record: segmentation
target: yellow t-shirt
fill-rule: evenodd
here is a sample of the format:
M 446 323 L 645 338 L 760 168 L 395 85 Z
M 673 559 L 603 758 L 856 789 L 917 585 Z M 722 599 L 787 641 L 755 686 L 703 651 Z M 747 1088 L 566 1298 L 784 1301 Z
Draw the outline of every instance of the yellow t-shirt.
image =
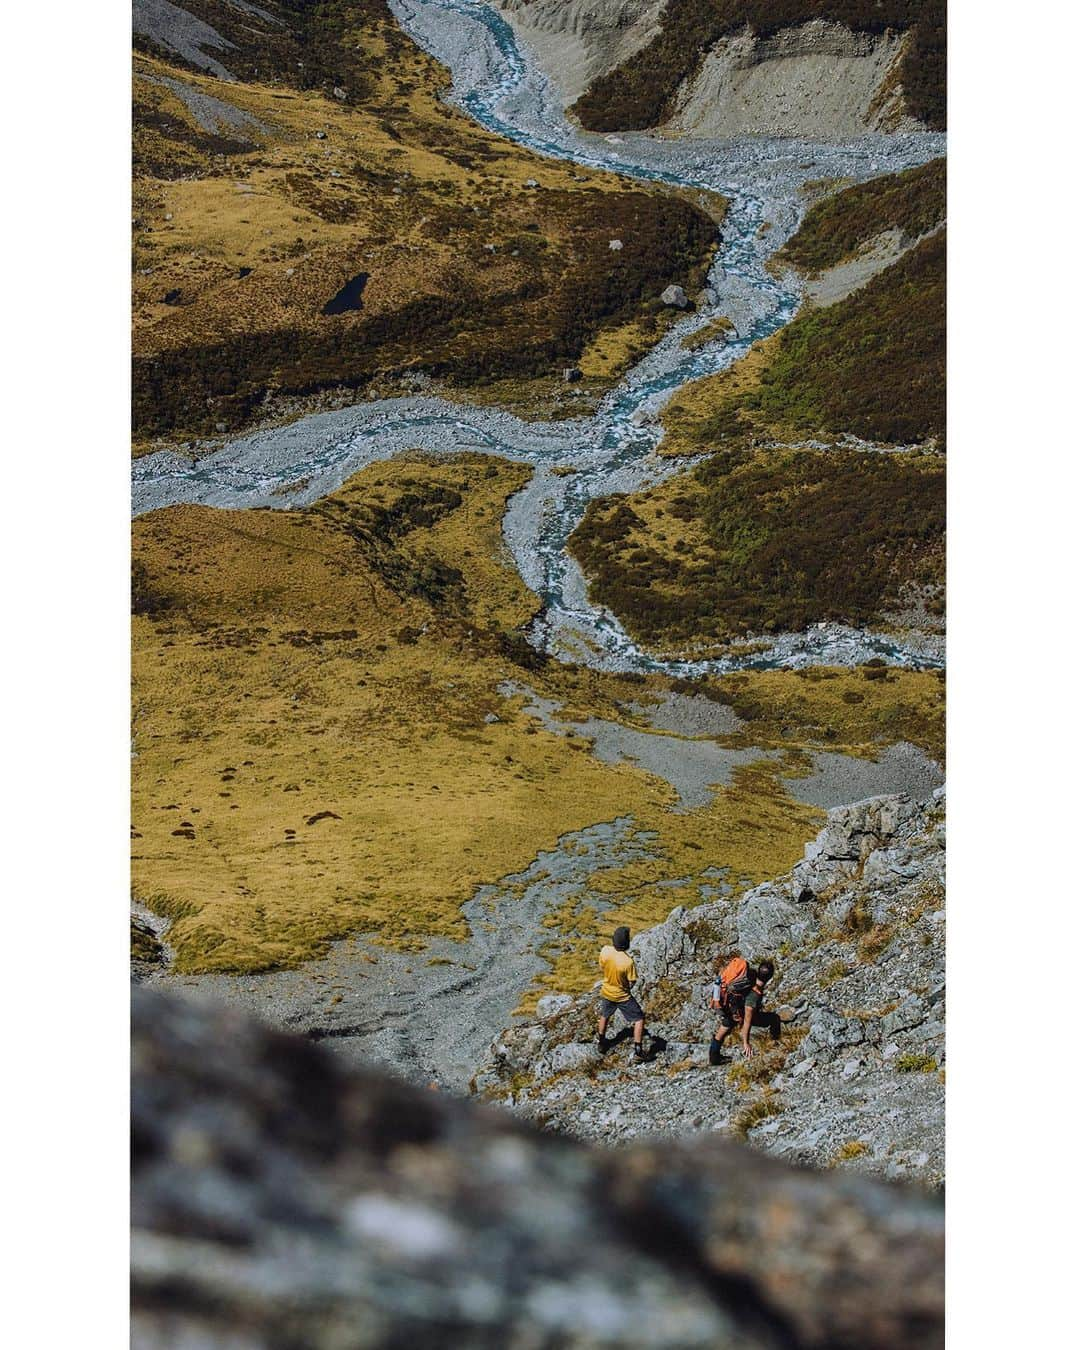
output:
M 630 984 L 638 978 L 633 959 L 627 952 L 619 951 L 609 944 L 600 949 L 599 964 L 604 977 L 600 992 L 602 997 L 614 1002 L 623 1002 L 631 996 Z

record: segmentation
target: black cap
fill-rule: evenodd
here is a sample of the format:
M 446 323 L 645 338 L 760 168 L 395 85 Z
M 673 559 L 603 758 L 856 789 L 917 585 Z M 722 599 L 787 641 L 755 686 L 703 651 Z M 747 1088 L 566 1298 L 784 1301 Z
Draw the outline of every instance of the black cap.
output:
M 625 951 L 628 949 L 630 942 L 630 929 L 626 926 L 618 926 L 614 932 L 612 942 L 616 950 Z

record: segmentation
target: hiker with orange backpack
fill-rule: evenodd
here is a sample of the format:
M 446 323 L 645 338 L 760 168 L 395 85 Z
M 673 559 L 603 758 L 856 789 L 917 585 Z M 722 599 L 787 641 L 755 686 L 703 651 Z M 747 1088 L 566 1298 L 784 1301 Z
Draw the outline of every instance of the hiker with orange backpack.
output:
M 718 958 L 715 966 L 716 978 L 712 986 L 710 1005 L 720 1013 L 720 1022 L 709 1046 L 709 1063 L 715 1066 L 724 1062 L 721 1052 L 726 1037 L 737 1026 L 740 1030 L 744 1056 L 750 1058 L 754 1053 L 750 1043 L 751 1027 L 767 1027 L 772 1040 L 780 1039 L 782 1021 L 776 1012 L 766 1012 L 763 1007 L 765 985 L 773 976 L 775 967 L 771 959 L 765 958 L 752 965 L 742 956 Z

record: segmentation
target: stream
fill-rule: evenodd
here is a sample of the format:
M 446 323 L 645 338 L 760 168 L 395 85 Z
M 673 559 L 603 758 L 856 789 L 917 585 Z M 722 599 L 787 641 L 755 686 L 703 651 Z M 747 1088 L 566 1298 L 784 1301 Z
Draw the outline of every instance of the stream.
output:
M 793 317 L 801 300 L 796 277 L 772 277 L 764 264 L 797 227 L 804 207 L 803 184 L 826 177 L 862 180 L 916 165 L 943 153 L 944 137 L 935 133 L 864 137 L 846 144 L 760 138 L 718 142 L 669 140 L 654 134 L 594 135 L 571 127 L 539 65 L 498 12 L 477 0 L 390 0 L 394 14 L 417 43 L 448 67 L 454 80 L 447 99 L 490 130 L 542 154 L 631 177 L 721 193 L 730 203 L 706 286 L 715 298 L 676 322 L 588 418 L 528 423 L 506 412 L 417 396 L 373 401 L 239 437 L 194 462 L 170 451 L 144 457 L 132 466 L 135 514 L 185 501 L 223 507 L 296 508 L 328 494 L 364 466 L 413 448 L 441 454 L 475 449 L 532 465 L 534 477 L 508 504 L 502 532 L 525 583 L 541 597 L 544 609 L 529 631 L 530 641 L 562 659 L 614 670 L 690 675 L 741 668 L 861 663 L 873 657 L 918 669 L 943 665 L 942 640 L 900 639 L 829 623 L 803 633 L 732 643 L 721 658 L 709 660 L 666 660 L 637 646 L 611 611 L 590 603 L 581 571 L 565 550 L 567 541 L 594 497 L 638 490 L 684 469 L 691 461 L 658 457 L 660 407 L 685 383 L 725 369 Z M 721 315 L 733 320 L 734 333 L 688 352 L 683 339 Z

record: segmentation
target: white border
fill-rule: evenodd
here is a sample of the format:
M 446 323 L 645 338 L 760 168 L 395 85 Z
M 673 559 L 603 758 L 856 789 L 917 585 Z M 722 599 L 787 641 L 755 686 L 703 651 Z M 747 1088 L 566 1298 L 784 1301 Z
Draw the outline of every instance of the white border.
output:
M 1080 530 L 1076 492 L 1075 257 L 1076 152 L 1068 129 L 1075 124 L 1077 21 L 1074 6 L 1013 6 L 954 0 L 950 14 L 949 723 L 948 1344 L 958 1350 L 1027 1344 L 1062 1345 L 1072 1339 L 1075 1223 L 1072 1099 L 1077 1025 L 1067 1014 L 1074 999 L 1077 888 L 1071 857 L 1078 821 L 1072 759 L 1075 692 L 1076 543 Z
M 4 755 L 4 1024 L 5 1230 L 9 1241 L 4 1328 L 11 1345 L 121 1347 L 127 1339 L 127 977 L 128 573 L 129 10 L 126 4 L 11 5 L 4 15 L 5 81 L 4 331 L 6 339 L 3 460 L 6 730 L 13 749 Z

